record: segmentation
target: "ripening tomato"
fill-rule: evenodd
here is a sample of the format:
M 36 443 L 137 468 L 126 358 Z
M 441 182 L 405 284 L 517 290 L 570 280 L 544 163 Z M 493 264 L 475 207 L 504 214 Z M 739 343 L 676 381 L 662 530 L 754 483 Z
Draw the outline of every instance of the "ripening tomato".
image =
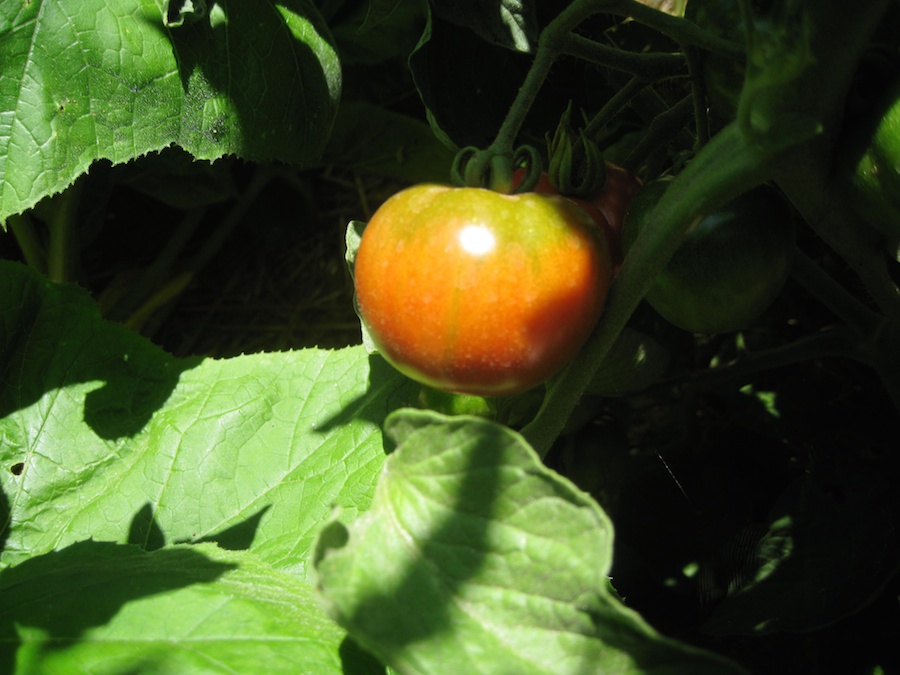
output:
M 606 179 L 602 188 L 595 194 L 585 199 L 580 200 L 576 199 L 576 204 L 586 200 L 603 214 L 612 234 L 610 243 L 613 250 L 613 258 L 617 265 L 622 261 L 622 246 L 621 239 L 624 222 L 628 206 L 635 195 L 639 192 L 643 185 L 639 177 L 632 172 L 607 161 L 606 166 Z
M 452 392 L 484 396 L 512 394 L 532 388 L 560 370 L 582 347 L 602 311 L 611 277 L 609 249 L 586 214 L 565 198 L 535 194 L 505 195 L 479 188 L 459 188 L 425 183 L 405 190 L 385 201 L 365 228 L 355 261 L 354 274 L 358 310 L 381 354 L 401 372 L 427 385 Z

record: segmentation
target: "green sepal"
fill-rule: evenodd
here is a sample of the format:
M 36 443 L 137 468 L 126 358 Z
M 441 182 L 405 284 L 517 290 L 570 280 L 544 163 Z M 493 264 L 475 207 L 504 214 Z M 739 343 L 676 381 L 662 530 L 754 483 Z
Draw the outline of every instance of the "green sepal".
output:
M 570 126 L 571 103 L 562 116 L 552 138 L 548 134 L 546 138 L 549 158 L 548 180 L 561 194 L 582 197 L 595 194 L 603 187 L 606 177 L 604 159 L 598 145 L 581 130 L 577 132 Z

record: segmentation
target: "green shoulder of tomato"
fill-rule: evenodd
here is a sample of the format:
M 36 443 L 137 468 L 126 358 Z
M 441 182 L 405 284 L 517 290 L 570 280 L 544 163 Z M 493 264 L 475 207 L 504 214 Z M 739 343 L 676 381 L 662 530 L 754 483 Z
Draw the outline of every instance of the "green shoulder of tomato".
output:
M 618 267 L 622 260 L 621 233 L 626 210 L 631 200 L 643 186 L 641 179 L 633 172 L 606 160 L 604 164 L 605 180 L 601 188 L 594 194 L 582 197 L 562 195 L 574 202 L 588 214 L 600 230 L 608 244 L 614 265 Z M 562 194 L 551 182 L 547 173 L 543 171 L 533 191 L 539 194 L 558 195 Z M 514 172 L 513 183 L 514 187 L 521 183 L 525 174 L 524 169 L 518 169 Z
M 703 334 L 732 332 L 750 327 L 771 304 L 781 290 L 790 271 L 795 241 L 795 228 L 792 210 L 784 198 L 773 188 L 762 186 L 750 191 L 718 210 L 703 217 L 690 229 L 682 243 L 663 271 L 654 280 L 645 297 L 654 310 L 669 322 L 687 331 Z M 654 228 L 653 208 L 665 192 L 674 185 L 672 180 L 663 179 L 649 182 L 633 199 L 626 214 L 623 232 L 623 243 L 626 255 L 641 232 Z

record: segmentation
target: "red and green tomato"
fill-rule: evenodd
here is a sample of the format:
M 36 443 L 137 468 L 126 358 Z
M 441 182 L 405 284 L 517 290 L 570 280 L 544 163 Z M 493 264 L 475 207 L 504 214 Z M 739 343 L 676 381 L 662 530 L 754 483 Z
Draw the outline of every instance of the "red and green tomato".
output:
M 358 310 L 379 352 L 402 373 L 430 386 L 450 392 L 483 396 L 512 394 L 532 388 L 559 371 L 582 347 L 602 312 L 610 282 L 612 265 L 608 246 L 584 211 L 565 198 L 534 193 L 505 195 L 484 189 L 425 184 L 406 189 L 390 198 L 377 211 L 365 228 L 353 267 Z

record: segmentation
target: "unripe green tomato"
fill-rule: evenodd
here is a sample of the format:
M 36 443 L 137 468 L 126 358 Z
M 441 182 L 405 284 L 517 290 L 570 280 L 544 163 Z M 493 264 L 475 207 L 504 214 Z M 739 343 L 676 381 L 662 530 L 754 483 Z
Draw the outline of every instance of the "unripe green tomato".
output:
M 838 151 L 836 162 L 839 178 L 848 192 L 851 202 L 859 215 L 871 226 L 894 241 L 900 240 L 900 79 L 890 86 L 864 116 L 854 120 Z
M 418 185 L 394 195 L 378 209 L 364 230 L 353 268 L 358 310 L 380 353 L 401 372 L 429 386 L 456 393 L 486 396 L 514 394 L 534 387 L 561 369 L 581 349 L 602 311 L 611 277 L 611 261 L 608 246 L 586 213 L 566 198 L 533 193 L 505 195 L 479 188 L 456 188 L 440 185 Z
M 695 333 L 710 334 L 736 331 L 750 327 L 780 292 L 790 271 L 795 241 L 795 230 L 791 208 L 776 190 L 760 186 L 746 193 L 724 207 L 700 219 L 687 233 L 684 240 L 663 271 L 654 280 L 645 297 L 654 310 L 672 324 Z M 626 216 L 623 237 L 626 254 L 642 230 L 653 227 L 652 209 L 673 182 L 665 180 L 648 183 L 632 201 Z

